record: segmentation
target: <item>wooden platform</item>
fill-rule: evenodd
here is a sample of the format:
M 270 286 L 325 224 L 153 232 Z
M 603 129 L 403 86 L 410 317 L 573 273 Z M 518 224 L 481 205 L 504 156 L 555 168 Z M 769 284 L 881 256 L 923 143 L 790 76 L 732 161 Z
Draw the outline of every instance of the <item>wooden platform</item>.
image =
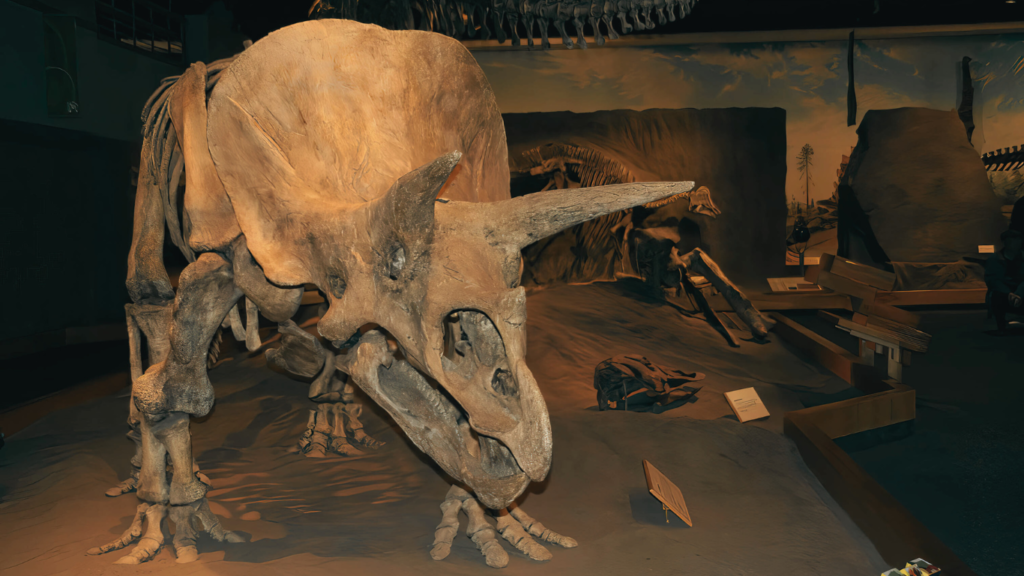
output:
M 884 559 L 894 567 L 902 567 L 907 561 L 920 557 L 942 568 L 942 574 L 975 576 L 974 572 L 834 442 L 836 438 L 913 420 L 916 414 L 915 390 L 891 379 L 883 380 L 873 367 L 862 362 L 860 358 L 776 311 L 770 315 L 777 323 L 774 333 L 817 359 L 834 373 L 865 393 L 862 397 L 787 413 L 784 418 L 784 431 L 795 443 L 805 462 L 822 484 L 874 544 Z
M 816 292 L 782 293 L 745 293 L 749 300 L 761 311 L 807 310 L 816 310 L 820 309 L 833 310 L 841 309 L 852 310 L 849 297 L 835 292 Z M 934 306 L 957 305 L 979 305 L 985 303 L 986 289 L 968 289 L 960 290 L 877 291 L 874 302 L 893 306 Z M 707 298 L 715 311 L 728 311 L 732 308 L 719 294 Z

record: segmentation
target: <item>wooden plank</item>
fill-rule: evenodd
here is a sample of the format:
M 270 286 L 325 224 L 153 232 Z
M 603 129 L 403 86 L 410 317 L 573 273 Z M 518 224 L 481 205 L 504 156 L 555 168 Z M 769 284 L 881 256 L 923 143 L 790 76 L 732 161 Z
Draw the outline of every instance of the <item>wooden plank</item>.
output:
M 838 327 L 870 337 L 874 341 L 887 345 L 887 342 L 896 344 L 900 347 L 919 352 L 927 352 L 928 339 L 923 340 L 916 335 L 903 331 L 897 331 L 888 326 L 882 326 L 875 324 L 861 325 L 842 318 L 837 323 Z M 925 336 L 928 336 L 909 327 L 907 328 Z
M 859 298 L 868 303 L 873 303 L 878 291 L 876 288 L 848 279 L 844 277 L 835 275 L 829 272 L 821 271 L 818 278 L 818 284 L 825 288 L 854 297 Z
M 884 337 L 879 336 L 875 334 L 863 332 L 847 327 L 848 326 L 836 325 L 837 328 L 848 332 L 855 337 L 873 342 L 876 344 L 876 350 L 880 352 L 882 351 L 877 348 L 880 346 L 887 348 L 900 348 L 900 344 L 894 340 L 890 340 Z
M 842 317 L 841 317 L 834 313 L 823 310 L 819 310 L 817 314 L 818 318 L 832 325 L 836 325 Z
M 820 272 L 828 272 L 830 271 L 836 257 L 835 255 L 829 254 L 823 254 L 820 258 L 818 266 Z
M 853 315 L 853 322 L 860 325 L 868 325 L 868 316 L 860 313 L 855 312 Z
M 826 489 L 872 542 L 884 560 L 890 565 L 901 566 L 910 558 L 921 557 L 942 568 L 943 573 L 971 576 L 977 575 L 918 520 L 861 468 L 818 427 L 810 416 L 797 411 L 786 415 L 784 421 L 784 433 L 794 441 L 805 462 Z
M 874 302 L 871 300 L 867 300 L 860 298 L 852 297 L 850 298 L 851 306 L 850 310 L 854 312 L 866 315 L 870 315 Z
M 882 295 L 887 293 L 879 292 L 876 296 L 875 302 L 871 306 L 870 315 L 881 318 L 916 328 L 920 323 L 920 316 L 893 306 L 880 302 Z
M 898 381 L 902 381 L 902 371 L 903 365 L 901 361 L 901 356 L 898 349 L 889 349 L 888 360 L 887 374 L 889 377 Z
M 815 424 L 832 439 L 850 435 L 914 419 L 916 415 L 916 391 L 894 380 L 887 380 L 883 383 L 891 389 L 880 392 L 846 400 L 805 409 L 797 412 L 811 416 Z
M 786 293 L 747 293 L 746 296 L 755 307 L 762 312 L 784 310 L 848 309 L 850 305 L 849 297 L 843 294 L 824 291 L 816 291 L 812 292 Z M 731 306 L 721 295 L 707 296 L 708 302 L 715 311 L 733 311 Z
M 813 266 L 806 266 L 805 271 L 804 277 L 805 281 L 812 283 L 817 284 L 817 279 L 821 269 L 820 264 Z
M 875 356 L 875 348 L 873 343 L 860 339 L 862 340 L 858 340 L 860 351 L 861 362 L 870 366 L 874 366 Z
M 825 367 L 856 388 L 866 393 L 871 393 L 888 389 L 876 372 L 873 366 L 861 362 L 860 358 L 834 343 L 778 312 L 773 312 L 768 315 L 776 321 L 774 333 L 811 356 Z
M 964 289 L 962 290 L 927 290 L 905 291 L 879 292 L 876 297 L 876 302 L 894 306 L 930 306 L 953 305 L 985 304 L 986 289 Z
M 898 335 L 902 341 L 911 342 L 918 344 L 925 349 L 920 351 L 926 351 L 931 339 L 931 335 L 915 328 L 904 324 L 875 317 L 869 317 L 867 326 L 877 329 L 888 331 Z
M 835 258 L 830 271 L 831 274 L 843 277 L 875 288 L 881 290 L 890 291 L 895 287 L 896 277 L 895 273 L 888 272 L 860 264 L 841 258 Z
M 908 291 L 896 292 L 876 291 L 868 313 L 913 326 L 920 321 L 918 317 L 904 310 L 894 309 L 894 306 L 980 304 L 984 303 L 985 290 L 933 290 L 929 291 Z M 821 291 L 821 292 L 775 293 L 745 293 L 755 307 L 762 311 L 837 309 L 854 310 L 849 295 L 838 292 Z M 721 295 L 715 295 L 707 298 L 715 311 L 731 311 L 731 307 Z M 879 314 L 874 314 L 875 308 L 880 302 L 886 305 Z

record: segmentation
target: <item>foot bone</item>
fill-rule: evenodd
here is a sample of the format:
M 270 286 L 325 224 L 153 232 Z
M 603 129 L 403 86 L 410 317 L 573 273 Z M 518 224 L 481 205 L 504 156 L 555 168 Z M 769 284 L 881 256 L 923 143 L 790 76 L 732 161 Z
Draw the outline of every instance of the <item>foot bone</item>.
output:
M 442 560 L 448 556 L 459 525 L 458 512 L 463 510 L 468 518 L 466 533 L 473 541 L 484 556 L 488 566 L 499 568 L 506 566 L 509 560 L 507 552 L 502 548 L 497 537 L 499 535 L 532 560 L 543 561 L 551 559 L 552 554 L 533 537 L 567 548 L 577 547 L 577 542 L 573 539 L 549 530 L 514 504 L 506 509 L 492 512 L 496 517 L 497 531 L 486 521 L 485 510 L 469 492 L 457 486 L 452 486 L 441 506 L 442 520 L 435 532 L 435 539 L 431 551 L 431 557 L 435 560 Z
M 143 503 L 138 506 L 134 519 L 128 529 L 118 538 L 102 546 L 96 547 L 86 551 L 90 555 L 99 555 L 124 548 L 136 541 L 139 542 L 129 554 L 117 560 L 115 564 L 140 564 L 149 560 L 157 555 L 165 543 L 162 524 L 168 516 L 174 522 L 176 532 L 174 536 L 173 543 L 178 563 L 192 562 L 198 558 L 196 546 L 197 530 L 208 533 L 214 540 L 235 543 L 245 542 L 243 538 L 236 533 L 224 530 L 216 516 L 212 513 L 205 498 L 198 501 L 179 506 Z

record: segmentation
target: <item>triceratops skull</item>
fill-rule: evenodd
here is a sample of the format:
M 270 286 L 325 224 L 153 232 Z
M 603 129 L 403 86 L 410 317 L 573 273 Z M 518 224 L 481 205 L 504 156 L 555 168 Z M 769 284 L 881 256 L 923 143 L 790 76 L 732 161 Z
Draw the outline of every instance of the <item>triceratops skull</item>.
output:
M 685 191 L 691 183 L 625 184 L 581 190 L 553 191 L 500 202 L 482 203 L 435 200 L 456 176 L 461 153 L 453 152 L 400 178 L 386 194 L 353 210 L 338 231 L 348 242 L 332 234 L 317 243 L 320 277 L 315 281 L 327 295 L 330 308 L 318 324 L 321 335 L 343 348 L 368 323 L 386 330 L 397 344 L 398 358 L 384 352 L 387 348 L 380 333 L 363 339 L 350 369 L 356 383 L 393 416 L 411 439 L 455 479 L 468 485 L 486 505 L 500 509 L 521 493 L 530 481 L 544 480 L 551 466 L 552 438 L 547 409 L 535 379 L 526 364 L 526 292 L 519 286 L 522 248 L 529 243 L 599 215 Z
M 532 481 L 544 479 L 550 468 L 552 439 L 545 403 L 525 361 L 525 293 L 519 286 L 521 248 L 565 228 L 604 214 L 689 190 L 690 183 L 653 183 L 554 191 L 509 200 L 508 156 L 502 118 L 486 78 L 470 52 L 455 40 L 427 32 L 396 32 L 343 20 L 317 20 L 279 29 L 239 55 L 209 96 L 207 139 L 211 169 L 210 188 L 196 188 L 185 199 L 194 251 L 227 243 L 243 233 L 248 250 L 271 284 L 292 287 L 313 282 L 327 295 L 329 309 L 318 325 L 322 335 L 348 352 L 338 365 L 397 421 L 411 439 L 456 480 L 465 484 L 489 507 L 504 507 Z M 205 174 L 192 161 L 192 176 Z

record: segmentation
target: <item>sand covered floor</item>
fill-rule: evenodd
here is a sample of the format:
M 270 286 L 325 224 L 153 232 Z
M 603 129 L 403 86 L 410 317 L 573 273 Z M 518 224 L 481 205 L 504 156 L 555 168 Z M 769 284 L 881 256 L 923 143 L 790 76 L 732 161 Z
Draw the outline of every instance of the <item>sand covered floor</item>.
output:
M 549 527 L 579 540 L 578 549 L 552 548 L 554 559 L 541 565 L 510 549 L 510 563 L 501 574 L 857 575 L 878 574 L 887 567 L 871 545 L 819 485 L 780 430 L 784 411 L 801 407 L 797 394 L 839 395 L 846 386 L 821 368 L 804 362 L 777 341 L 731 348 L 706 323 L 682 317 L 670 307 L 633 296 L 618 285 L 561 286 L 529 295 L 529 360 L 550 407 L 555 443 L 554 466 L 547 482 L 531 487 L 521 506 Z M 494 574 L 468 538 L 460 534 L 447 560 L 434 563 L 428 553 L 448 483 L 434 465 L 408 442 L 386 416 L 369 404 L 362 418 L 369 433 L 388 443 L 379 451 L 349 458 L 310 459 L 288 452 L 305 428 L 308 410 L 307 385 L 267 369 L 262 355 L 235 354 L 210 373 L 219 398 L 212 415 L 191 425 L 197 462 L 214 483 L 208 499 L 227 529 L 243 532 L 249 542 L 231 545 L 201 539 L 199 561 L 180 566 L 166 547 L 152 562 L 139 566 L 113 566 L 122 551 L 94 558 L 83 552 L 111 540 L 127 528 L 138 502 L 132 494 L 112 499 L 102 493 L 126 474 L 133 447 L 126 438 L 127 391 L 55 413 L 14 435 L 0 454 L 0 573 L 7 575 L 78 574 Z M 592 384 L 593 368 L 598 361 L 622 353 L 640 353 L 669 367 L 707 373 L 698 403 L 661 414 L 597 411 Z M 660 505 L 647 492 L 640 460 L 649 459 L 682 488 L 695 526 L 691 529 L 675 518 L 667 525 Z M 724 411 L 721 391 L 755 385 L 774 416 L 766 421 L 742 425 Z

